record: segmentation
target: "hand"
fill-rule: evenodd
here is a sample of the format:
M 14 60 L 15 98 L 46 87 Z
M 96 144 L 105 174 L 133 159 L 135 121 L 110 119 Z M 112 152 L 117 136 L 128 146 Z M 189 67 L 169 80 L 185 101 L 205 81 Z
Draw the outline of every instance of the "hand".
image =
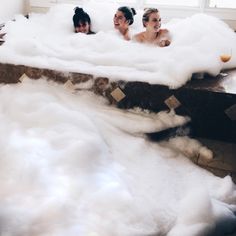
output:
M 169 41 L 171 40 L 166 39 L 165 40 L 161 40 L 159 44 L 160 47 L 164 47 L 169 46 L 171 42 Z

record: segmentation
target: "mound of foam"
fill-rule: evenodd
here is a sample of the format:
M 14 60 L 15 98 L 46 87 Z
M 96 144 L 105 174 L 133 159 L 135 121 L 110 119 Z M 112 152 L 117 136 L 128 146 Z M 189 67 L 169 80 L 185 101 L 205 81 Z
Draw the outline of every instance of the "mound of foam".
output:
M 160 130 L 164 127 L 183 123 L 185 119 L 169 113 L 151 114 L 134 111 L 122 111 L 106 106 L 103 101 L 89 93 L 72 94 L 59 85 L 41 80 L 36 81 L 26 80 L 21 84 L 0 86 L 0 220 L 1 224 L 0 235 L 23 236 L 27 235 L 50 236 L 95 236 L 168 235 L 172 236 L 187 235 L 205 235 L 216 226 L 222 236 L 235 230 L 236 218 L 233 213 L 236 209 L 236 188 L 229 176 L 221 179 L 196 166 L 182 155 L 174 153 L 171 149 L 162 147 L 157 143 L 151 143 L 141 136 L 143 132 Z

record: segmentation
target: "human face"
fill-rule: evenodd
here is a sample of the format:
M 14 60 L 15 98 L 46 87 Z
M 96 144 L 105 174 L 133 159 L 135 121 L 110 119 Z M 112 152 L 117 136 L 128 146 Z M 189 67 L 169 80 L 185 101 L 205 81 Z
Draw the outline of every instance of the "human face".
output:
M 90 30 L 90 26 L 88 22 L 79 22 L 77 26 L 75 28 L 75 32 L 77 33 L 81 32 L 79 33 L 83 33 L 88 34 Z
M 128 28 L 129 23 L 126 19 L 123 13 L 124 12 L 119 11 L 118 10 L 114 16 L 113 20 L 114 24 L 114 27 L 119 30 L 124 30 Z
M 153 12 L 155 13 L 151 13 L 149 17 L 149 20 L 146 22 L 145 23 L 146 30 L 152 32 L 158 32 L 160 30 L 161 24 L 161 19 L 159 13 Z

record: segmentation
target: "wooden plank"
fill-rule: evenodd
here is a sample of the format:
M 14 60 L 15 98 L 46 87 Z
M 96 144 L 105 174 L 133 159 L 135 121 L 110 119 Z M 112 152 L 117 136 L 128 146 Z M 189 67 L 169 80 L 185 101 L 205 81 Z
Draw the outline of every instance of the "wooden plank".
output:
M 221 75 L 213 78 L 213 77 L 206 75 L 204 79 L 191 81 L 184 86 L 178 89 L 169 89 L 168 87 L 161 85 L 151 85 L 147 83 L 137 82 L 129 82 L 124 86 L 123 91 L 126 96 L 122 101 L 118 103 L 118 107 L 126 109 L 136 107 L 140 107 L 155 112 L 171 109 L 167 105 L 165 101 L 174 96 L 181 105 L 175 109 L 176 113 L 180 115 L 189 116 L 191 119 L 192 135 L 195 137 L 202 137 L 236 143 L 236 121 L 234 117 L 236 113 L 236 89 L 226 83 L 226 80 L 231 80 L 236 74 L 235 70 L 227 71 L 228 75 L 225 77 Z M 232 114 L 230 118 L 228 111 Z
M 177 114 L 191 117 L 191 127 L 193 136 L 213 139 L 236 143 L 236 121 L 235 117 L 236 111 L 236 89 L 227 82 L 236 76 L 236 70 L 227 71 L 227 76 L 220 75 L 216 77 L 205 75 L 205 78 L 200 80 L 193 80 L 180 88 L 176 89 L 170 89 L 166 86 L 160 85 L 153 85 L 143 82 L 130 82 L 122 81 L 112 82 L 107 78 L 100 77 L 96 78 L 92 75 L 79 73 L 67 72 L 63 72 L 52 70 L 25 66 L 0 63 L 0 83 L 18 83 L 20 77 L 24 74 L 33 79 L 37 79 L 44 77 L 64 84 L 69 78 L 73 84 L 85 82 L 91 79 L 92 83 L 92 87 L 88 89 L 107 98 L 113 104 L 122 109 L 127 109 L 137 107 L 155 112 L 169 110 L 172 105 Z M 117 88 L 121 91 L 123 95 L 121 100 L 116 100 L 112 95 Z

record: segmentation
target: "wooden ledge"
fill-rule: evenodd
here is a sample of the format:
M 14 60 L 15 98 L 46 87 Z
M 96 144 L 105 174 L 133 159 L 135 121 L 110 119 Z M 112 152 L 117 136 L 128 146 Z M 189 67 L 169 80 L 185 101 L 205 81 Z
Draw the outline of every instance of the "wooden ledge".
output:
M 91 80 L 92 86 L 87 89 L 108 99 L 111 103 L 116 105 L 120 108 L 127 109 L 137 107 L 155 112 L 166 110 L 174 109 L 177 114 L 191 117 L 192 128 L 194 136 L 219 140 L 236 143 L 236 88 L 230 85 L 230 80 L 235 79 L 236 74 L 236 70 L 226 71 L 227 75 L 223 74 L 213 77 L 207 75 L 202 79 L 194 79 L 178 89 L 170 89 L 166 86 L 160 85 L 151 85 L 145 82 L 130 82 L 122 81 L 112 82 L 107 78 L 99 77 L 97 78 L 88 74 L 69 72 L 63 72 L 46 69 L 35 68 L 22 65 L 16 65 L 0 63 L 0 83 L 18 83 L 20 77 L 24 74 L 33 79 L 38 79 L 42 77 L 61 83 L 65 83 L 68 79 L 74 84 L 85 82 Z M 119 87 L 118 99 L 114 95 L 113 91 Z

